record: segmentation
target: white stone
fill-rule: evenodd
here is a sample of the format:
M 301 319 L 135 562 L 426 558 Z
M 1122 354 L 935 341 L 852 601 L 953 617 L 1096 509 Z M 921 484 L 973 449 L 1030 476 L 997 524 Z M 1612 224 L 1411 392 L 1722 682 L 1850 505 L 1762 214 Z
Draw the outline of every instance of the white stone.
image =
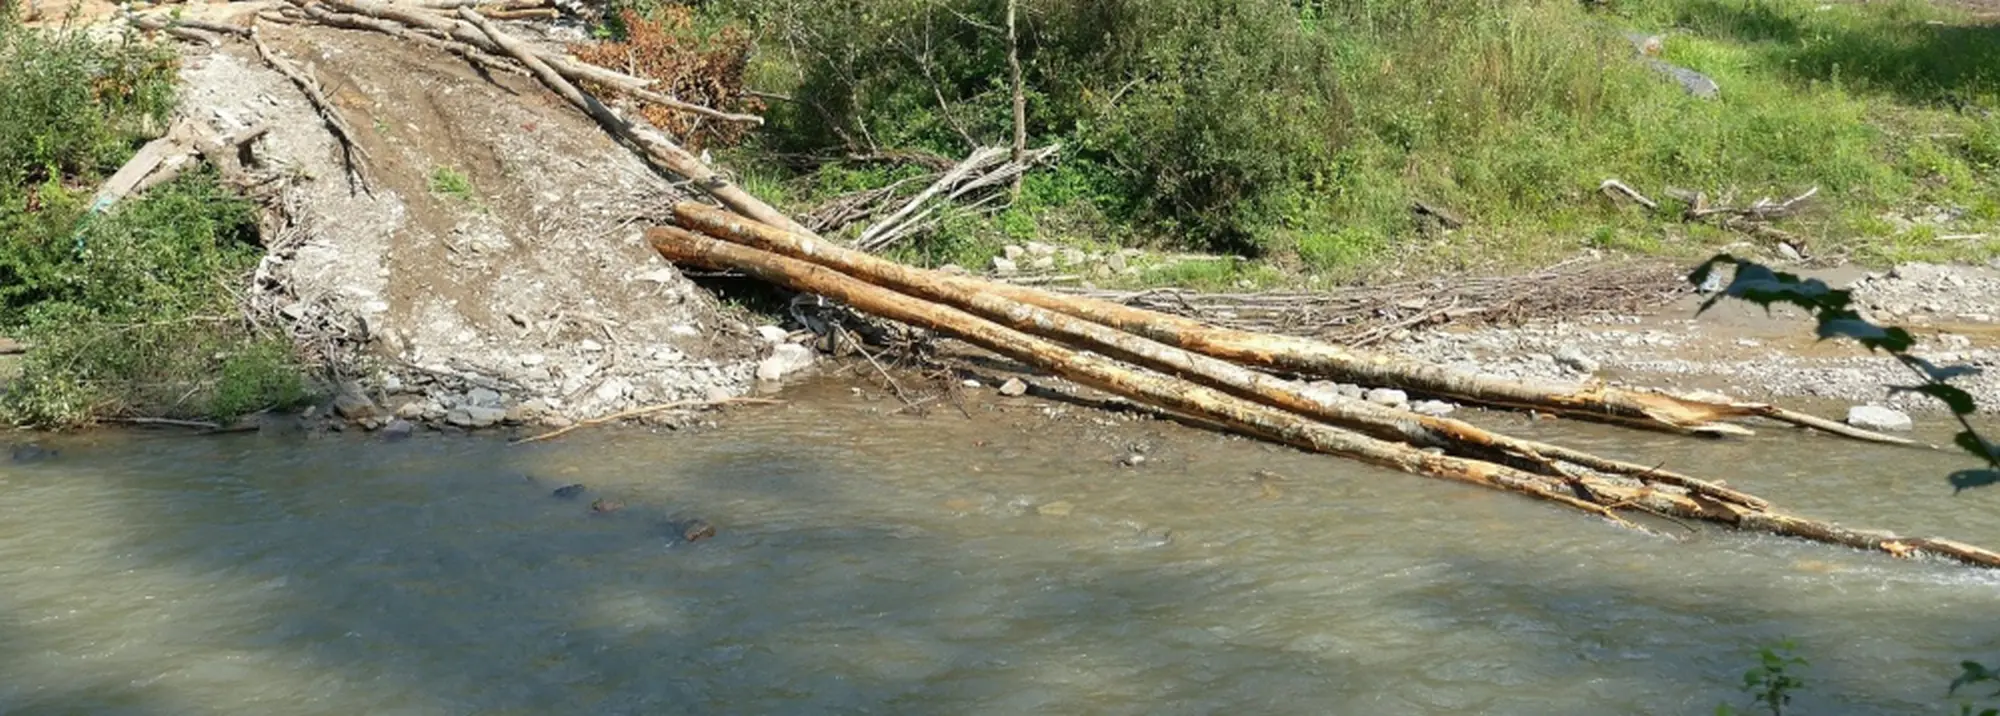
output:
M 1023 257 L 1026 252 L 1021 246 L 1015 245 L 1007 245 L 1003 247 L 1003 257 L 1010 261 L 1016 261 Z
M 1423 400 L 1410 406 L 1410 410 L 1419 414 L 1436 417 L 1442 417 L 1448 415 L 1454 411 L 1456 406 L 1441 401 L 1431 400 Z
M 1862 405 L 1849 408 L 1846 421 L 1850 425 L 1865 429 L 1883 431 L 1910 431 L 1914 426 L 1912 419 L 1902 411 L 1875 405 Z
M 788 337 L 789 333 L 782 328 L 774 325 L 764 325 L 757 328 L 757 332 L 762 339 L 768 343 L 778 343 L 783 341 Z
M 600 352 L 605 349 L 602 344 L 594 340 L 589 339 L 585 339 L 579 342 L 579 348 L 585 352 Z
M 993 271 L 997 274 L 1003 276 L 1013 275 L 1019 271 L 1018 267 L 1015 261 L 1007 258 L 999 257 L 995 257 L 992 261 Z
M 601 402 L 610 403 L 620 400 L 632 390 L 630 384 L 622 379 L 611 379 L 605 381 L 595 389 L 594 394 Z
M 1055 255 L 1056 249 L 1053 245 L 1040 242 L 1027 242 L 1026 247 L 1027 254 L 1037 257 L 1049 257 Z
M 1579 349 L 1574 346 L 1562 346 L 1553 356 L 1555 361 L 1560 364 L 1582 373 L 1595 373 L 1601 368 L 1600 363 L 1586 355 Z
M 778 381 L 811 365 L 813 358 L 811 350 L 804 346 L 790 343 L 784 343 L 773 346 L 771 355 L 758 364 L 756 375 L 759 381 Z
M 1404 391 L 1384 388 L 1377 388 L 1366 391 L 1365 399 L 1369 402 L 1387 406 L 1398 407 L 1408 404 L 1408 396 Z
M 1011 378 L 1000 387 L 998 392 L 1003 396 L 1012 397 L 1018 397 L 1027 393 L 1028 387 L 1026 383 L 1017 378 Z

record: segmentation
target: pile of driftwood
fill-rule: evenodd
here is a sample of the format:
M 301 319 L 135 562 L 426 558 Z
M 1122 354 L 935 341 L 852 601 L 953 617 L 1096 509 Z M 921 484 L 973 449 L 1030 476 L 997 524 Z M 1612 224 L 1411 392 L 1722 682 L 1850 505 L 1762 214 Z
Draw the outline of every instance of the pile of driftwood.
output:
M 2000 553 L 1954 541 L 1852 529 L 1785 513 L 1756 496 L 1690 475 L 1484 430 L 1468 423 L 1305 390 L 1290 375 L 1401 389 L 1422 395 L 1690 434 L 1730 435 L 1749 432 L 1735 421 L 1758 417 L 1880 443 L 1907 442 L 1765 404 L 1711 402 L 1607 385 L 1505 380 L 1307 338 L 1245 331 L 1114 302 L 914 268 L 830 242 L 732 184 L 672 140 L 611 108 L 577 85 L 613 88 L 630 98 L 689 112 L 727 114 L 652 92 L 649 83 L 530 45 L 500 29 L 476 4 L 444 0 L 391 4 L 368 0 L 295 0 L 282 19 L 380 31 L 438 48 L 475 63 L 514 64 L 600 123 L 610 134 L 730 209 L 683 201 L 674 205 L 675 226 L 655 227 L 646 236 L 661 256 L 683 267 L 738 271 L 783 287 L 837 301 L 863 313 L 947 334 L 1044 371 L 1216 427 L 1312 451 L 1354 458 L 1412 473 L 1531 496 L 1638 530 L 1654 531 L 1627 516 L 1650 515 L 1679 523 L 1692 520 L 1905 556 L 1929 554 L 1981 566 L 2000 567 Z M 338 108 L 320 104 L 330 131 L 342 132 Z M 302 88 L 314 89 L 310 77 L 299 77 Z
M 1852 529 L 1784 513 L 1758 497 L 1690 475 L 1489 431 L 1459 420 L 1422 415 L 1349 398 L 1312 393 L 1274 373 L 1300 374 L 1373 386 L 1396 387 L 1431 396 L 1686 433 L 1742 434 L 1734 419 L 1758 417 L 1807 426 L 1863 440 L 1898 441 L 1766 404 L 1709 402 L 1591 383 L 1579 385 L 1493 379 L 1391 355 L 1377 355 L 1303 338 L 1246 332 L 1100 300 L 915 268 L 765 224 L 699 203 L 676 204 L 676 226 L 654 228 L 647 236 L 659 254 L 680 266 L 739 271 L 773 284 L 839 301 L 867 314 L 938 331 L 1069 380 L 1236 432 L 1323 453 L 1350 457 L 1408 472 L 1536 497 L 1640 530 L 1653 530 L 1626 518 L 1627 512 L 1706 522 L 1905 556 L 1928 553 L 1982 566 L 2000 567 L 2000 553 L 1954 541 Z

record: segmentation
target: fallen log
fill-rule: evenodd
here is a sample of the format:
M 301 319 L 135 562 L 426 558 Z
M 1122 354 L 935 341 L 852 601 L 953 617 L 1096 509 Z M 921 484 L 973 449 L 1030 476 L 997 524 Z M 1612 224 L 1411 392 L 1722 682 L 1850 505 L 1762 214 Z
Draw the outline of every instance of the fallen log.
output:
M 358 136 L 339 111 L 326 96 L 316 80 L 271 49 L 253 29 L 249 38 L 266 64 L 293 82 L 310 102 L 341 146 L 344 163 L 350 174 L 364 191 L 368 191 L 368 182 L 363 163 L 370 156 L 358 142 Z
M 1512 380 L 1474 374 L 1416 360 L 1383 354 L 1366 353 L 1309 339 L 1255 333 L 1215 327 L 1189 319 L 1098 300 L 1054 294 L 1034 288 L 931 271 L 929 278 L 962 290 L 985 292 L 1126 331 L 1183 349 L 1232 362 L 1374 386 L 1399 388 L 1465 402 L 1546 412 L 1677 432 L 1723 435 L 1749 434 L 1747 429 L 1722 421 L 1735 418 L 1763 417 L 1875 442 L 1910 445 L 1910 441 L 1854 428 L 1761 403 L 1699 401 L 1652 392 L 1616 388 L 1592 382 L 1580 386 L 1547 380 Z M 693 202 L 677 203 L 674 214 L 684 224 L 737 242 L 785 244 L 780 230 Z M 858 252 L 818 240 L 810 252 L 859 262 Z
M 1542 475 L 1486 461 L 1433 453 L 1321 423 L 1179 379 L 1118 364 L 1109 358 L 1075 351 L 953 308 L 933 304 L 852 278 L 826 267 L 695 234 L 677 227 L 660 227 L 647 232 L 652 247 L 673 264 L 713 270 L 734 270 L 792 290 L 820 295 L 876 316 L 936 330 L 1069 380 L 1225 426 L 1238 432 L 1311 451 L 1354 458 L 1406 472 L 1532 496 L 1595 515 L 1634 529 L 1644 529 L 1618 516 L 1617 510 L 1634 509 L 1908 557 L 1927 553 L 1979 566 L 2000 567 L 2000 553 L 1950 540 L 1900 537 L 1884 532 L 1856 530 L 1749 505 L 1723 502 L 1668 486 L 1654 486 L 1581 471 L 1563 477 Z
M 1073 346 L 1111 355 L 1164 374 L 1179 376 L 1241 397 L 1380 438 L 1442 449 L 1477 459 L 1507 462 L 1521 468 L 1558 477 L 1568 477 L 1566 469 L 1554 461 L 1649 482 L 1670 484 L 1719 500 L 1762 508 L 1762 499 L 1655 466 L 1616 461 L 1566 447 L 1493 433 L 1461 420 L 1423 415 L 1337 395 L 1320 395 L 1307 391 L 1298 383 L 991 293 L 940 280 L 943 276 L 857 251 L 825 248 L 814 241 L 783 232 L 740 232 L 738 244 L 831 268 L 849 276 L 899 292 L 952 307 L 1028 334 L 1059 339 Z

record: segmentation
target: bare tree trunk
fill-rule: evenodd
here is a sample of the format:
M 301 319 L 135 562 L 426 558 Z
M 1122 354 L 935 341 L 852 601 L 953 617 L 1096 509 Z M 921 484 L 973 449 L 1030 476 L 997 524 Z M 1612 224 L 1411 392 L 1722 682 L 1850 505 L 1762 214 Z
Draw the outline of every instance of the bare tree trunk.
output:
M 1312 340 L 1218 328 L 1189 319 L 1088 298 L 1060 295 L 1028 287 L 927 271 L 931 279 L 956 288 L 995 295 L 1126 331 L 1186 350 L 1235 363 L 1327 377 L 1371 386 L 1394 387 L 1470 402 L 1518 408 L 1680 432 L 1743 434 L 1749 430 L 1720 420 L 1758 416 L 1822 428 L 1832 423 L 1767 405 L 1693 401 L 1655 393 L 1544 380 L 1513 380 L 1477 375 L 1403 357 L 1362 352 Z M 785 244 L 777 229 L 702 205 L 683 202 L 674 209 L 680 221 L 726 238 L 762 245 Z M 843 261 L 861 261 L 843 248 L 816 241 L 810 252 L 816 256 L 838 256 Z M 1899 439 L 1850 428 L 1840 434 L 1883 442 L 1906 442 Z
M 1432 453 L 1316 422 L 1176 378 L 1126 367 L 1104 357 L 1076 351 L 946 306 L 933 304 L 850 277 L 826 267 L 702 236 L 674 226 L 648 230 L 649 243 L 667 260 L 678 265 L 742 271 L 758 279 L 793 290 L 820 295 L 884 318 L 937 330 L 1029 365 L 1092 387 L 1216 423 L 1245 434 L 1315 452 L 1345 456 L 1411 473 L 1528 495 L 1599 516 L 1628 527 L 1643 529 L 1615 514 L 1616 509 L 1636 509 L 1903 556 L 1929 553 L 1980 566 L 2000 567 L 2000 553 L 1945 539 L 1899 537 L 1885 532 L 1855 530 L 1758 507 L 1721 501 L 1669 487 L 1635 485 L 1585 472 L 1561 477 L 1535 474 L 1496 463 Z
M 1017 28 L 1018 0 L 1007 0 L 1007 27 L 1008 61 L 1011 74 L 1013 126 L 1012 162 L 1016 165 L 1024 165 L 1026 149 L 1025 96 L 1020 60 Z M 1011 186 L 1012 194 L 1018 198 L 1022 183 L 1022 175 L 1016 175 Z

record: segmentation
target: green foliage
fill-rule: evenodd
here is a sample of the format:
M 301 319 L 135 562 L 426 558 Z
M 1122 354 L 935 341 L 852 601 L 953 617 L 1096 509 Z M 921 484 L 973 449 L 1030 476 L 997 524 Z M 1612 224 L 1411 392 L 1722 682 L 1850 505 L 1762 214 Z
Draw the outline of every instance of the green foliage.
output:
M 1792 693 L 1804 686 L 1804 681 L 1793 673 L 1793 669 L 1809 666 L 1805 659 L 1796 655 L 1794 644 L 1788 640 L 1775 645 L 1758 649 L 1759 664 L 1744 673 L 1742 688 L 1752 695 L 1754 704 L 1760 704 L 1774 716 L 1782 716 L 1792 697 Z M 1717 708 L 1718 716 L 1736 713 L 1726 705 Z
M 0 397 L 0 420 L 55 427 L 83 424 L 102 416 L 141 413 L 171 417 L 222 417 L 300 401 L 306 390 L 288 341 L 256 336 L 238 318 L 232 288 L 258 259 L 255 207 L 221 190 L 210 173 L 194 172 L 97 213 L 87 205 L 96 187 L 160 126 L 172 102 L 172 54 L 130 43 L 100 44 L 68 31 L 33 31 L 0 19 L 0 331 L 25 339 L 34 347 Z
M 430 192 L 472 204 L 478 204 L 478 199 L 473 184 L 467 175 L 453 167 L 436 167 L 429 176 L 427 185 Z
M 1671 218 L 1634 216 L 1596 198 L 1595 186 L 1608 176 L 1647 188 L 1675 186 L 1745 197 L 1791 195 L 1815 185 L 1842 208 L 1807 218 L 1822 250 L 1863 243 L 1861 256 L 1877 259 L 1927 257 L 1979 249 L 1915 232 L 1884 241 L 1883 212 L 1931 204 L 1967 207 L 1971 233 L 2000 220 L 2000 36 L 1924 3 L 1837 4 L 1823 10 L 1811 0 L 1613 0 L 1603 12 L 1570 0 L 1500 0 L 1496 2 L 1325 3 L 1290 0 L 1021 0 L 1021 38 L 1032 143 L 1064 142 L 1064 172 L 1089 179 L 1089 190 L 1022 200 L 1033 218 L 1055 207 L 1081 205 L 1116 229 L 1112 238 L 1247 255 L 1296 254 L 1309 268 L 1335 268 L 1409 252 L 1383 252 L 1418 235 L 1409 207 L 1417 199 L 1467 214 L 1480 258 L 1544 255 L 1591 244 L 1641 251 L 1674 250 L 1656 225 Z M 972 145 L 1005 143 L 1010 127 L 1002 0 L 713 0 L 696 5 L 711 22 L 736 21 L 763 33 L 752 74 L 760 88 L 795 98 L 772 106 L 761 149 L 802 160 L 805 172 L 837 172 L 872 189 L 893 181 L 877 168 L 858 178 L 836 158 L 912 149 L 959 157 Z M 1637 61 L 1622 29 L 1672 29 L 1664 59 L 1712 75 L 1724 89 L 1721 101 L 1697 99 Z M 1006 217 L 1010 234 L 1027 228 L 1018 215 Z M 1692 231 L 1701 242 L 1728 238 L 1715 232 Z

